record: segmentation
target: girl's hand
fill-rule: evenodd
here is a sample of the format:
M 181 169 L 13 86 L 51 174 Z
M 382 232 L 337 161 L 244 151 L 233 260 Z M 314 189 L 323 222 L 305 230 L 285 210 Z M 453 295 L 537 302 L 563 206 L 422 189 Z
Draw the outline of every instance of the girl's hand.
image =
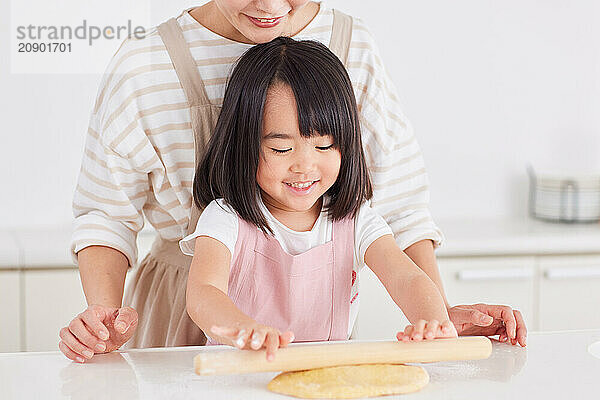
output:
M 457 338 L 458 336 L 456 329 L 452 322 L 448 319 L 440 324 L 437 320 L 425 321 L 427 320 L 419 320 L 416 324 L 407 326 L 403 332 L 397 332 L 397 339 L 404 342 L 413 341 L 429 340 L 437 338 Z
M 210 331 L 217 335 L 231 340 L 238 349 L 258 350 L 266 347 L 267 361 L 273 361 L 278 347 L 285 347 L 294 340 L 294 335 L 290 330 L 282 334 L 278 329 L 258 324 L 253 325 L 243 326 L 234 328 L 230 327 L 213 326 Z
M 63 327 L 59 333 L 60 338 L 59 349 L 70 359 L 82 363 L 92 358 L 94 354 L 111 352 L 119 348 L 131 338 L 138 324 L 138 316 L 136 311 L 130 307 L 117 308 L 98 305 L 91 305 L 83 312 L 75 317 L 67 327 Z

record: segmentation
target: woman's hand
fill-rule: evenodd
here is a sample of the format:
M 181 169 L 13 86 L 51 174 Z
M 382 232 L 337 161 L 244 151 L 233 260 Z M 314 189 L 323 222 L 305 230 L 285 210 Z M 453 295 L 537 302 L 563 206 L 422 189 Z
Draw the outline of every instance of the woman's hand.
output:
M 413 325 L 408 325 L 403 332 L 398 332 L 396 337 L 400 341 L 408 342 L 409 341 L 414 341 L 429 340 L 439 338 L 454 338 L 458 337 L 456 329 L 450 320 L 447 320 L 441 323 L 436 320 L 427 321 L 425 320 L 420 320 Z
M 522 347 L 526 346 L 527 329 L 521 312 L 508 306 L 500 305 L 475 304 L 471 305 L 460 305 L 448 308 L 448 313 L 451 320 L 454 324 L 460 336 L 468 336 L 472 335 L 487 336 L 499 335 L 499 341 L 504 342 L 508 341 L 513 345 L 519 343 Z
M 228 339 L 232 341 L 234 345 L 240 349 L 255 350 L 266 348 L 267 361 L 273 361 L 274 359 L 276 350 L 280 347 L 285 347 L 294 340 L 294 335 L 290 330 L 282 334 L 278 329 L 258 324 L 252 325 L 235 327 L 225 327 L 213 326 L 210 331 L 217 335 Z
M 92 358 L 94 354 L 111 352 L 119 348 L 131 338 L 138 324 L 138 316 L 136 311 L 130 307 L 117 308 L 98 305 L 90 305 L 87 309 L 72 320 L 67 327 L 61 329 L 59 335 L 61 339 L 59 343 L 59 349 L 70 359 L 82 363 Z

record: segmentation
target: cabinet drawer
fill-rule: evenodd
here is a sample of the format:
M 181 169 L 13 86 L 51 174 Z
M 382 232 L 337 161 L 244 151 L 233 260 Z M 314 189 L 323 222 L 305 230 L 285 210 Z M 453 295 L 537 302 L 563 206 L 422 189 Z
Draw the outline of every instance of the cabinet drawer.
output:
M 451 305 L 481 303 L 507 305 L 522 312 L 526 324 L 529 330 L 537 330 L 536 317 L 536 270 L 535 257 L 469 257 L 467 258 L 442 258 L 438 260 L 439 267 L 447 298 Z
M 545 256 L 540 258 L 540 321 L 542 330 L 593 329 L 600 328 L 600 256 Z

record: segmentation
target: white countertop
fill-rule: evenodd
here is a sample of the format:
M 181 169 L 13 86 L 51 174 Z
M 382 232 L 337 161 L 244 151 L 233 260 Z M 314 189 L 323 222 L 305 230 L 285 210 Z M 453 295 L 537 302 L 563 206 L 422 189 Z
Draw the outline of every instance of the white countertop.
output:
M 266 373 L 220 376 L 197 376 L 193 371 L 193 357 L 201 351 L 222 351 L 218 348 L 196 347 L 181 347 L 177 348 L 132 350 L 98 356 L 86 364 L 77 364 L 65 359 L 60 352 L 34 353 L 0 353 L 0 385 L 3 399 L 124 399 L 128 400 L 196 398 L 213 400 L 226 399 L 283 399 L 287 397 L 267 391 L 266 385 L 278 373 Z M 407 395 L 382 397 L 386 399 L 512 399 L 586 399 L 597 398 L 600 388 L 600 330 L 531 333 L 528 338 L 528 346 L 524 348 L 493 341 L 493 353 L 487 360 L 446 362 L 421 364 L 430 375 L 430 383 L 419 392 Z M 598 358 L 592 355 L 590 349 L 596 352 Z
M 446 238 L 446 243 L 436 251 L 437 257 L 474 256 L 519 255 L 568 254 L 600 254 L 600 224 L 562 224 L 539 221 L 528 218 L 516 219 L 515 218 L 485 220 L 477 219 L 459 219 L 437 221 Z M 0 269 L 37 268 L 55 268 L 74 267 L 69 251 L 71 232 L 71 226 L 65 225 L 53 227 L 28 228 L 0 231 Z M 155 233 L 149 229 L 145 229 L 138 235 L 139 259 L 150 249 Z
M 19 266 L 22 260 L 21 252 L 20 247 L 13 232 L 11 231 L 0 231 L 0 269 L 2 265 L 6 268 Z

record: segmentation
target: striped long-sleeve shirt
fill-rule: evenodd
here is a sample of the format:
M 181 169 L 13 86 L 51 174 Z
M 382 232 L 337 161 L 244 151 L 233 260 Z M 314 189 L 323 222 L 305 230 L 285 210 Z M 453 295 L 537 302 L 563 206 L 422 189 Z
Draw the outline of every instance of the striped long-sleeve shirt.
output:
M 126 39 L 111 61 L 102 80 L 90 120 L 81 168 L 73 200 L 75 221 L 71 247 L 73 258 L 77 263 L 76 253 L 87 246 L 102 245 L 117 249 L 125 255 L 132 266 L 137 262 L 136 236 L 144 224 L 144 216 L 164 240 L 174 241 L 183 238 L 189 223 L 192 203 L 192 184 L 195 171 L 194 158 L 194 141 L 186 98 L 162 40 L 154 28 L 143 39 Z M 428 181 L 421 152 L 409 122 L 401 111 L 394 86 L 384 68 L 372 35 L 361 20 L 354 18 L 352 36 L 347 65 L 359 108 L 363 145 L 374 188 L 371 205 L 387 222 L 393 230 L 398 245 L 403 249 L 422 239 L 431 239 L 438 246 L 444 238 L 430 216 Z M 227 79 L 234 63 L 250 45 L 236 42 L 221 37 L 202 26 L 185 11 L 177 18 L 206 87 L 211 103 L 222 104 Z M 327 45 L 331 36 L 333 15 L 331 10 L 322 2 L 319 13 L 295 38 L 317 40 Z

